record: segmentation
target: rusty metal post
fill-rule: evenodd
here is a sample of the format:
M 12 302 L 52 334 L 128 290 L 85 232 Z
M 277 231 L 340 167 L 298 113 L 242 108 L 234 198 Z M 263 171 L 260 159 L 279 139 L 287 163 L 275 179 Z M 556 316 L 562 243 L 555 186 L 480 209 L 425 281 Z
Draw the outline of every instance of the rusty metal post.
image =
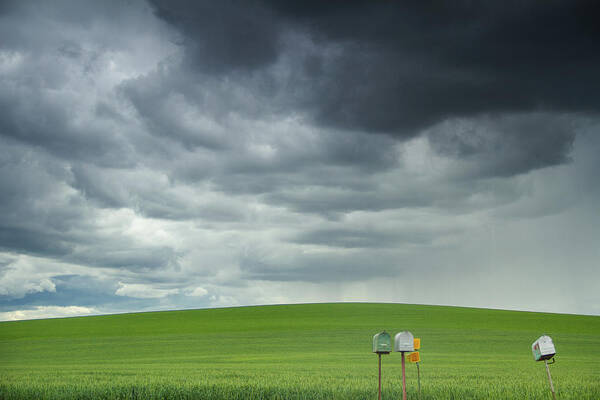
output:
M 402 384 L 403 396 L 403 400 L 406 400 L 407 398 L 406 387 L 405 368 L 405 352 L 401 352 L 402 373 Z
M 382 378 L 381 359 L 381 353 L 378 353 L 379 365 L 379 377 L 378 396 L 378 400 L 380 400 L 382 399 L 381 395 L 382 391 Z
M 556 400 L 556 397 L 554 388 L 553 383 L 549 369 L 547 360 L 544 360 L 548 378 L 549 380 L 551 392 L 552 392 L 553 400 Z
M 418 396 L 419 400 L 421 399 L 421 390 L 420 379 L 420 375 L 419 362 L 416 362 L 417 371 L 418 381 Z

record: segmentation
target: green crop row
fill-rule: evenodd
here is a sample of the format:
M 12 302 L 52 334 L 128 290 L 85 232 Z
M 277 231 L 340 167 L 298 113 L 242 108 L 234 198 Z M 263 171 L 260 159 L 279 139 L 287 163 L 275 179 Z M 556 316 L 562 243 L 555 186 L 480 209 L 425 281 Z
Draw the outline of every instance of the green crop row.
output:
M 206 385 L 163 383 L 158 382 L 136 385 L 129 383 L 121 383 L 74 382 L 46 384 L 40 383 L 0 384 L 0 398 L 5 399 L 213 399 L 304 399 L 308 400 L 329 399 L 361 399 L 376 398 L 377 392 L 370 381 L 370 385 L 333 386 L 315 387 L 313 382 L 306 386 L 279 386 L 275 383 L 257 382 L 251 384 L 219 383 Z M 473 384 L 472 382 L 449 382 L 444 384 L 429 385 L 422 388 L 421 396 L 423 400 L 440 399 L 548 399 L 550 395 L 548 388 L 542 385 L 515 385 L 503 383 L 488 385 Z M 591 386 L 585 387 L 568 385 L 557 390 L 558 399 L 567 399 L 595 400 L 600 398 L 600 389 Z M 401 398 L 401 390 L 399 385 L 384 385 L 383 397 L 393 399 Z M 419 399 L 416 388 L 408 388 L 408 398 Z

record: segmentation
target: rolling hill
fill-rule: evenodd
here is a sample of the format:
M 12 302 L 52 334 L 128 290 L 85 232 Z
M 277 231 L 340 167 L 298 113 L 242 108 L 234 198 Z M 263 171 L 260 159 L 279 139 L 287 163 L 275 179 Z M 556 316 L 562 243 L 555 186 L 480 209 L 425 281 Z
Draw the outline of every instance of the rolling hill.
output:
M 530 346 L 542 333 L 553 337 L 557 350 L 556 363 L 550 367 L 559 399 L 600 399 L 600 317 L 451 307 L 395 304 L 335 303 L 328 304 L 281 305 L 142 313 L 0 323 L 0 399 L 42 398 L 47 399 L 118 399 L 141 398 L 191 399 L 364 399 L 377 397 L 377 356 L 371 353 L 372 335 L 384 329 L 391 334 L 408 329 L 422 341 L 421 353 L 422 399 L 550 399 L 544 364 L 533 362 Z M 384 398 L 398 398 L 400 393 L 400 354 L 384 355 Z M 416 368 L 409 364 L 407 368 L 408 397 L 416 400 Z

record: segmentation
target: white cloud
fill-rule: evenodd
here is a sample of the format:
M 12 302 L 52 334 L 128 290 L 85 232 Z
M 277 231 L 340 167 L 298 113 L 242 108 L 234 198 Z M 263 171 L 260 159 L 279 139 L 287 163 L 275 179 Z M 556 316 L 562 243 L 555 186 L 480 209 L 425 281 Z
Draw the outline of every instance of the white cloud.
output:
M 175 294 L 179 293 L 179 289 L 158 289 L 146 284 L 126 284 L 119 282 L 120 287 L 116 290 L 115 294 L 119 296 L 124 296 L 138 298 L 162 298 L 167 296 L 171 294 Z
M 26 309 L 0 313 L 0 321 L 8 321 L 21 320 L 36 319 L 51 318 L 70 317 L 96 314 L 99 312 L 94 308 L 75 306 L 68 306 L 64 307 L 60 306 L 38 306 L 32 309 Z
M 208 292 L 205 288 L 201 287 L 197 287 L 192 289 L 186 294 L 189 296 L 197 297 L 201 297 L 207 295 L 208 293 Z
M 36 266 L 31 264 L 25 257 L 19 257 L 16 261 L 9 265 L 7 269 L 0 276 L 0 295 L 15 298 L 22 298 L 27 294 L 47 291 L 52 292 L 56 291 L 55 285 L 48 276 L 48 274 L 40 273 L 36 270 Z

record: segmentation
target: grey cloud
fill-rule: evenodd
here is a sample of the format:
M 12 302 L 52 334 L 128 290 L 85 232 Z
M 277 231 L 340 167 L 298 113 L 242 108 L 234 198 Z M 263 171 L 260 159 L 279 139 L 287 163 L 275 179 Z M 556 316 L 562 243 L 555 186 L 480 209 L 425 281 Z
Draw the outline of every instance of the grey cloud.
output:
M 120 242 L 118 238 L 96 237 L 101 242 L 90 246 L 85 246 L 82 250 L 72 252 L 63 258 L 64 260 L 85 265 L 106 268 L 118 269 L 132 271 L 138 273 L 149 273 L 153 270 L 171 268 L 177 268 L 178 259 L 178 255 L 176 251 L 170 247 L 166 246 L 143 246 L 137 245 L 129 240 L 121 238 Z M 90 239 L 89 235 L 86 240 Z
M 287 262 L 283 261 L 276 263 L 258 258 L 247 257 L 240 259 L 240 268 L 244 279 L 269 281 L 324 282 L 341 282 L 364 281 L 376 277 L 392 277 L 401 275 L 406 267 L 398 258 L 389 253 L 379 250 L 376 254 L 368 252 L 352 253 L 333 253 L 296 255 L 293 260 Z
M 5 39 L 0 43 L 0 47 L 11 49 L 23 48 L 30 50 L 54 49 L 53 44 L 59 42 L 82 43 L 89 44 L 88 38 L 92 37 L 94 42 L 113 47 L 122 46 L 128 46 L 130 37 L 121 37 L 120 41 L 114 40 L 124 32 L 132 33 L 132 31 L 145 32 L 148 27 L 157 28 L 149 17 L 150 11 L 144 1 L 135 1 L 125 2 L 110 0 L 102 2 L 85 2 L 69 0 L 58 0 L 51 3 L 37 3 L 18 1 L 3 1 L 0 10 L 0 17 L 3 22 L 0 26 L 0 32 Z M 114 29 L 102 29 L 109 26 Z M 82 35 L 73 35 L 74 31 Z M 73 30 L 64 29 L 68 26 Z
M 266 1 L 231 5 L 200 4 L 183 9 L 181 4 L 155 2 L 157 14 L 182 31 L 191 47 L 199 45 L 208 46 L 203 59 L 206 64 L 219 59 L 224 74 L 229 72 L 228 67 L 239 65 L 251 70 L 263 68 L 276 58 L 272 53 L 285 51 L 283 44 L 275 42 L 290 29 L 308 32 L 319 45 L 337 43 L 342 50 L 341 65 L 356 66 L 353 71 L 337 80 L 339 89 L 358 87 L 367 89 L 362 96 L 356 91 L 365 106 L 369 107 L 367 99 L 390 87 L 390 95 L 406 101 L 389 101 L 386 111 L 398 111 L 407 116 L 431 110 L 436 118 L 453 115 L 462 109 L 468 114 L 478 111 L 515 111 L 538 106 L 581 109 L 584 102 L 590 110 L 597 110 L 597 99 L 583 99 L 578 94 L 585 88 L 587 93 L 592 93 L 588 83 L 598 84 L 597 79 L 587 83 L 584 78 L 592 78 L 598 58 L 593 49 L 598 30 L 592 16 L 598 5 L 589 1 L 542 3 L 533 2 L 514 2 L 512 7 L 504 4 L 460 2 L 449 6 L 439 3 L 377 3 L 360 1 L 339 3 L 305 2 L 299 5 L 292 2 Z M 240 23 L 240 15 L 247 19 L 260 20 L 260 32 L 244 41 L 239 39 L 252 24 Z M 245 49 L 254 53 L 264 62 L 254 62 L 253 57 L 244 57 L 245 62 L 223 56 L 223 51 L 235 53 Z M 559 85 L 563 74 L 576 68 L 581 75 L 567 85 Z M 224 35 L 213 35 L 211 31 L 222 30 L 227 25 Z M 460 91 L 449 90 L 460 84 Z M 569 63 L 557 62 L 565 57 Z M 531 77 L 533 70 L 540 74 Z M 347 112 L 348 116 L 361 113 Z M 377 76 L 376 71 L 387 72 Z M 425 101 L 429 107 L 420 107 Z M 402 74 L 408 70 L 414 74 Z M 372 117 L 367 111 L 365 118 Z M 399 104 L 410 106 L 409 110 Z
M 2 94 L 0 98 L 0 108 L 3 112 L 0 116 L 0 134 L 24 142 L 38 146 L 42 146 L 57 154 L 64 156 L 80 153 L 80 157 L 92 157 L 103 147 L 102 138 L 92 135 L 88 136 L 89 141 L 69 126 L 66 110 L 57 104 L 44 99 L 43 91 L 15 88 L 11 90 L 8 83 L 3 83 L 2 88 Z
M 96 221 L 98 211 L 89 207 L 85 200 L 79 193 L 72 190 L 69 183 L 72 179 L 65 164 L 39 152 L 35 153 L 28 148 L 0 141 L 5 144 L 0 151 L 0 158 L 2 165 L 0 172 L 0 205 L 4 211 L 0 217 L 0 249 L 22 253 L 57 258 L 67 261 L 89 265 L 138 270 L 162 268 L 177 263 L 177 256 L 173 249 L 163 246 L 141 246 L 129 237 L 120 234 L 112 235 L 102 231 L 102 225 Z
M 90 161 L 105 165 L 127 165 L 131 163 L 127 145 L 114 129 L 115 125 L 108 121 L 98 120 L 82 123 L 80 118 L 85 118 L 86 111 L 81 109 L 81 103 L 77 97 L 58 94 L 62 88 L 62 83 L 54 82 L 58 79 L 68 79 L 64 71 L 60 72 L 61 77 L 48 76 L 48 71 L 43 67 L 47 64 L 28 55 L 21 61 L 25 66 L 12 74 L 16 76 L 0 77 L 0 135 L 19 142 L 42 148 L 61 158 Z
M 321 181 L 327 185 L 346 185 L 351 183 L 364 186 L 371 174 L 398 167 L 398 155 L 394 140 L 388 136 L 307 127 L 302 120 L 278 115 L 266 105 L 252 103 L 255 93 L 253 84 L 233 78 L 224 86 L 215 78 L 202 74 L 191 74 L 175 65 L 168 68 L 124 83 L 119 90 L 130 101 L 148 129 L 156 137 L 164 140 L 169 149 L 157 156 L 161 158 L 160 168 L 169 168 L 169 177 L 176 181 L 193 183 L 210 181 L 216 189 L 230 194 L 267 193 L 285 186 L 302 186 L 309 182 Z M 343 172 L 347 167 L 366 179 L 350 178 Z M 262 114 L 256 110 L 244 112 L 258 107 L 262 109 Z M 195 119 L 194 125 L 188 122 Z M 240 92 L 249 94 L 244 97 Z
M 515 3 L 511 6 L 503 4 L 460 2 L 451 7 L 441 4 L 356 2 L 339 4 L 274 2 L 255 2 L 232 5 L 201 5 L 186 9 L 184 16 L 179 3 L 154 2 L 158 15 L 181 32 L 185 39 L 182 43 L 193 63 L 188 79 L 194 81 L 194 68 L 201 71 L 208 65 L 212 74 L 237 79 L 230 71 L 241 69 L 271 84 L 257 101 L 269 103 L 269 97 L 280 106 L 266 108 L 281 114 L 303 112 L 318 126 L 381 133 L 405 140 L 420 135 L 422 130 L 449 119 L 475 118 L 492 113 L 497 115 L 538 112 L 578 112 L 597 114 L 600 102 L 596 95 L 600 83 L 595 72 L 599 61 L 595 47 L 599 32 L 591 17 L 597 7 L 593 2 Z M 540 154 L 538 162 L 522 163 L 512 173 L 565 162 L 573 132 L 565 132 L 563 137 L 547 131 L 548 125 L 541 120 L 530 120 L 531 128 L 523 146 L 544 142 L 546 154 Z M 251 15 L 253 23 L 260 19 L 261 30 L 247 41 L 237 40 L 250 25 L 239 21 L 240 15 Z M 244 57 L 245 63 L 227 54 L 253 50 L 258 58 Z M 308 48 L 299 45 L 298 37 L 308 38 L 311 44 Z M 519 142 L 519 126 L 507 135 Z M 489 174 L 511 174 L 509 169 L 498 166 L 499 170 Z M 229 27 L 224 35 L 213 35 L 225 26 Z M 284 64 L 289 71 L 282 75 L 279 70 Z M 255 87 L 254 94 L 261 94 L 261 87 Z M 198 57 L 197 47 L 204 49 Z
M 86 165 L 74 165 L 70 168 L 73 174 L 73 181 L 72 186 L 80 191 L 87 199 L 94 200 L 102 207 L 121 208 L 134 204 L 136 202 L 129 199 L 129 195 L 119 183 L 111 178 L 109 174 L 102 174 L 99 170 Z
M 212 180 L 216 187 L 227 193 L 253 193 L 264 194 L 267 199 L 276 203 L 286 197 L 282 192 L 304 190 L 312 186 L 316 202 L 320 196 L 320 188 L 365 191 L 372 190 L 378 185 L 370 179 L 379 173 L 392 170 L 399 165 L 399 156 L 393 142 L 389 138 L 379 137 L 369 140 L 367 135 L 322 131 L 318 137 L 304 137 L 300 132 L 297 141 L 292 144 L 281 144 L 276 141 L 270 143 L 277 152 L 276 156 L 266 162 L 259 157 L 249 154 L 232 155 L 226 162 L 221 162 L 221 173 L 213 175 Z
M 340 228 L 308 230 L 300 233 L 290 239 L 293 243 L 346 248 L 394 248 L 398 249 L 406 246 L 423 245 L 431 245 L 435 238 L 458 230 L 445 231 L 441 229 L 437 231 L 433 230 L 419 229 L 412 226 L 407 230 L 403 228 L 401 223 L 395 230 L 379 230 L 371 228 Z
M 151 170 L 100 169 L 95 166 L 76 164 L 71 167 L 73 175 L 72 187 L 77 189 L 87 200 L 103 208 L 129 208 L 146 217 L 174 220 L 186 220 L 192 218 L 196 218 L 208 221 L 239 221 L 244 219 L 243 211 L 229 206 L 228 202 L 221 199 L 197 199 L 192 196 L 196 193 L 190 187 L 178 185 L 165 178 L 164 174 Z
M 279 52 L 280 27 L 278 25 L 279 21 L 273 11 L 256 1 L 249 1 L 242 3 L 228 1 L 216 3 L 209 2 L 163 1 L 150 1 L 154 4 L 156 15 L 180 29 L 184 36 L 182 43 L 185 45 L 188 58 L 193 67 L 210 72 L 229 73 L 247 69 L 260 68 L 275 61 Z
M 302 187 L 283 187 L 264 196 L 265 201 L 273 205 L 283 206 L 300 213 L 317 214 L 333 220 L 339 219 L 345 214 L 357 211 L 379 211 L 399 209 L 433 209 L 448 213 L 462 214 L 495 207 L 512 202 L 519 198 L 527 190 L 512 182 L 499 182 L 493 179 L 480 179 L 477 173 L 471 172 L 466 179 L 464 170 L 458 167 L 456 172 L 452 169 L 438 178 L 421 179 L 413 176 L 401 174 L 388 176 L 378 185 L 366 186 L 354 185 L 350 183 L 343 186 L 334 185 L 306 185 Z M 374 175 L 369 179 L 376 181 L 380 176 Z
M 38 230 L 30 229 L 26 229 L 16 226 L 6 226 L 0 228 L 0 250 L 21 252 L 25 253 L 52 256 L 63 256 L 70 253 L 73 249 L 74 245 L 64 240 L 60 240 L 56 235 Z
M 143 67 L 146 60 L 154 65 L 157 57 L 166 52 L 165 39 L 161 38 L 162 25 L 154 19 L 148 6 L 143 2 L 108 2 L 98 3 L 59 1 L 52 4 L 38 4 L 23 2 L 12 2 L 5 7 L 5 13 L 0 16 L 0 36 L 4 38 L 0 44 L 2 68 L 0 75 L 0 135 L 46 150 L 59 158 L 89 162 L 105 166 L 131 166 L 135 161 L 134 147 L 131 142 L 140 140 L 130 124 L 125 123 L 117 107 L 124 111 L 110 85 L 116 77 L 137 64 Z
M 415 207 L 431 205 L 433 200 L 417 193 L 400 193 L 390 197 L 379 194 L 376 190 L 368 191 L 355 190 L 344 188 L 331 188 L 319 186 L 305 187 L 298 190 L 287 190 L 283 189 L 277 192 L 270 193 L 265 199 L 272 204 L 283 205 L 301 213 L 318 213 L 334 219 L 339 217 L 339 213 L 346 213 L 359 210 L 370 210 L 375 211 L 407 207 Z
M 132 104 L 150 132 L 157 137 L 171 139 L 180 144 L 186 149 L 191 150 L 197 147 L 202 147 L 214 151 L 224 150 L 229 146 L 228 142 L 229 138 L 221 134 L 222 128 L 218 120 L 212 112 L 218 110 L 224 99 L 216 98 L 206 89 L 196 95 L 188 92 L 194 83 L 184 81 L 180 78 L 159 72 L 125 82 L 119 89 Z M 193 125 L 186 124 L 186 120 L 193 121 Z M 192 101 L 190 105 L 190 95 L 194 96 Z M 199 119 L 204 125 L 197 123 Z M 172 72 L 174 74 L 178 74 L 177 70 Z
M 571 161 L 570 155 L 578 128 L 584 121 L 576 115 L 560 115 L 544 113 L 527 113 L 529 114 L 489 115 L 471 119 L 459 119 L 447 120 L 428 130 L 428 137 L 434 149 L 441 154 L 474 163 L 474 169 L 469 174 L 482 177 L 491 176 L 510 176 L 549 166 L 563 164 Z
M 274 7 L 287 8 L 284 14 L 305 24 L 310 32 L 322 41 L 333 41 L 348 47 L 339 58 L 339 67 L 332 70 L 343 74 L 324 77 L 326 82 L 336 83 L 325 89 L 337 89 L 340 113 L 328 119 L 333 123 L 391 132 L 407 128 L 422 127 L 449 117 L 469 116 L 482 112 L 508 112 L 542 110 L 586 111 L 597 112 L 599 101 L 592 93 L 600 83 L 594 71 L 600 60 L 593 47 L 600 33 L 591 15 L 598 11 L 598 5 L 588 1 L 544 3 L 533 2 L 515 2 L 507 4 L 461 2 L 450 5 L 438 3 L 392 3 L 354 2 L 343 7 L 311 3 L 299 5 L 273 2 Z M 569 74 L 572 79 L 565 83 L 564 74 Z M 354 96 L 344 96 L 347 87 Z
M 71 251 L 72 245 L 63 235 L 71 224 L 78 224 L 83 211 L 78 205 L 76 199 L 70 198 L 66 191 L 66 186 L 60 183 L 66 175 L 61 163 L 49 162 L 45 157 L 35 157 L 26 149 L 0 140 L 3 145 L 0 155 L 2 166 L 0 173 L 0 184 L 2 188 L 0 195 L 0 204 L 5 211 L 0 217 L 0 247 L 8 250 L 14 249 L 35 254 L 44 254 L 63 255 Z M 55 202 L 58 198 L 63 204 L 72 207 L 62 207 Z

